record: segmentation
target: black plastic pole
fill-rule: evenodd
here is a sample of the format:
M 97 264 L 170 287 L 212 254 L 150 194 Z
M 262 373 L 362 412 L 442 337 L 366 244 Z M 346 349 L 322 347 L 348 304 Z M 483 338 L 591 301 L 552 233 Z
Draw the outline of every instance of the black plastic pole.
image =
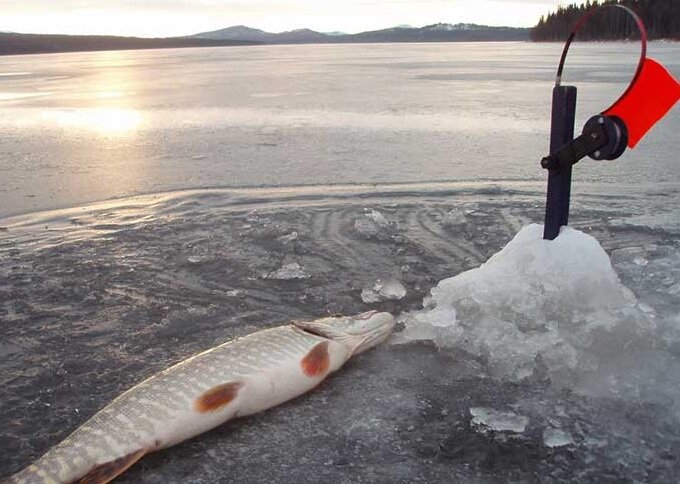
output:
M 544 231 L 543 239 L 550 240 L 555 239 L 559 233 L 560 227 L 568 224 L 571 182 L 572 166 L 568 165 L 549 171 Z M 573 139 L 574 132 L 576 101 L 577 89 L 573 86 L 555 86 L 553 90 L 550 147 L 550 152 L 553 153 Z

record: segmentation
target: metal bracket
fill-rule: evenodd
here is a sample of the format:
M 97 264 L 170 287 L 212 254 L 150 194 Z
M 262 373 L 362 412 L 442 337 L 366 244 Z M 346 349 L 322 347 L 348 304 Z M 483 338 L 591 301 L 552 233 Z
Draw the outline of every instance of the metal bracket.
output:
M 578 137 L 567 143 L 556 151 L 541 160 L 541 165 L 544 169 L 555 170 L 568 166 L 572 166 L 585 157 L 593 154 L 608 143 L 608 138 L 604 128 L 604 117 L 602 123 L 593 124 L 589 127 Z

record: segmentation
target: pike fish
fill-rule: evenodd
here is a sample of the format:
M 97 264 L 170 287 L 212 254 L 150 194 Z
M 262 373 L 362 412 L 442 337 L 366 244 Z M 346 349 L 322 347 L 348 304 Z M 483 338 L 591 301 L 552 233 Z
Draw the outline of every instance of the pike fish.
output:
M 313 321 L 297 322 L 261 331 L 228 342 L 183 361 L 151 377 L 119 396 L 30 466 L 4 481 L 9 484 L 81 483 L 86 484 L 109 482 L 128 469 L 145 455 L 191 438 L 234 418 L 253 414 L 280 404 L 311 390 L 353 356 L 384 341 L 393 329 L 395 321 L 391 314 L 371 311 L 354 317 L 329 317 Z

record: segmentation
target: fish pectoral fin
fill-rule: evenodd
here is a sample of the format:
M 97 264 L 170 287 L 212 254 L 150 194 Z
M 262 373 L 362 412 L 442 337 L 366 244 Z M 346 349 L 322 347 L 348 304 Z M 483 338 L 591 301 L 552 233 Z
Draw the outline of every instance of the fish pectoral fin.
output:
M 305 356 L 300 363 L 303 371 L 305 375 L 311 378 L 322 377 L 326 375 L 331 363 L 329 351 L 329 341 L 324 341 L 314 346 Z
M 212 412 L 221 409 L 236 399 L 244 383 L 240 381 L 234 381 L 215 386 L 208 390 L 198 397 L 194 402 L 194 409 L 200 413 Z
M 98 465 L 91 470 L 84 476 L 73 482 L 79 484 L 104 484 L 109 482 L 127 470 L 145 455 L 148 453 L 148 449 L 141 449 L 114 460 Z

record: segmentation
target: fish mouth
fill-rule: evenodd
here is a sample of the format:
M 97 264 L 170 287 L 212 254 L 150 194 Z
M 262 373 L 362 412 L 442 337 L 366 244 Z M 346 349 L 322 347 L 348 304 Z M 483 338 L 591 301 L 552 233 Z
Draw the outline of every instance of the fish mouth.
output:
M 394 327 L 396 322 L 394 318 L 391 314 L 377 311 L 372 311 L 370 316 L 362 319 L 369 319 L 376 317 L 375 326 L 360 337 L 353 349 L 352 354 L 358 354 L 381 343 L 387 339 L 391 333 Z
M 325 328 L 317 328 L 313 326 L 309 325 L 305 325 L 304 322 L 293 322 L 292 325 L 299 330 L 311 335 L 318 336 L 324 338 L 329 338 L 328 332 L 323 330 Z
M 389 336 L 395 324 L 395 318 L 389 313 L 372 310 L 361 314 L 349 317 L 333 317 L 312 321 L 293 321 L 292 325 L 296 328 L 309 334 L 332 340 L 346 345 L 350 350 L 350 354 L 356 354 L 374 346 L 385 340 Z

